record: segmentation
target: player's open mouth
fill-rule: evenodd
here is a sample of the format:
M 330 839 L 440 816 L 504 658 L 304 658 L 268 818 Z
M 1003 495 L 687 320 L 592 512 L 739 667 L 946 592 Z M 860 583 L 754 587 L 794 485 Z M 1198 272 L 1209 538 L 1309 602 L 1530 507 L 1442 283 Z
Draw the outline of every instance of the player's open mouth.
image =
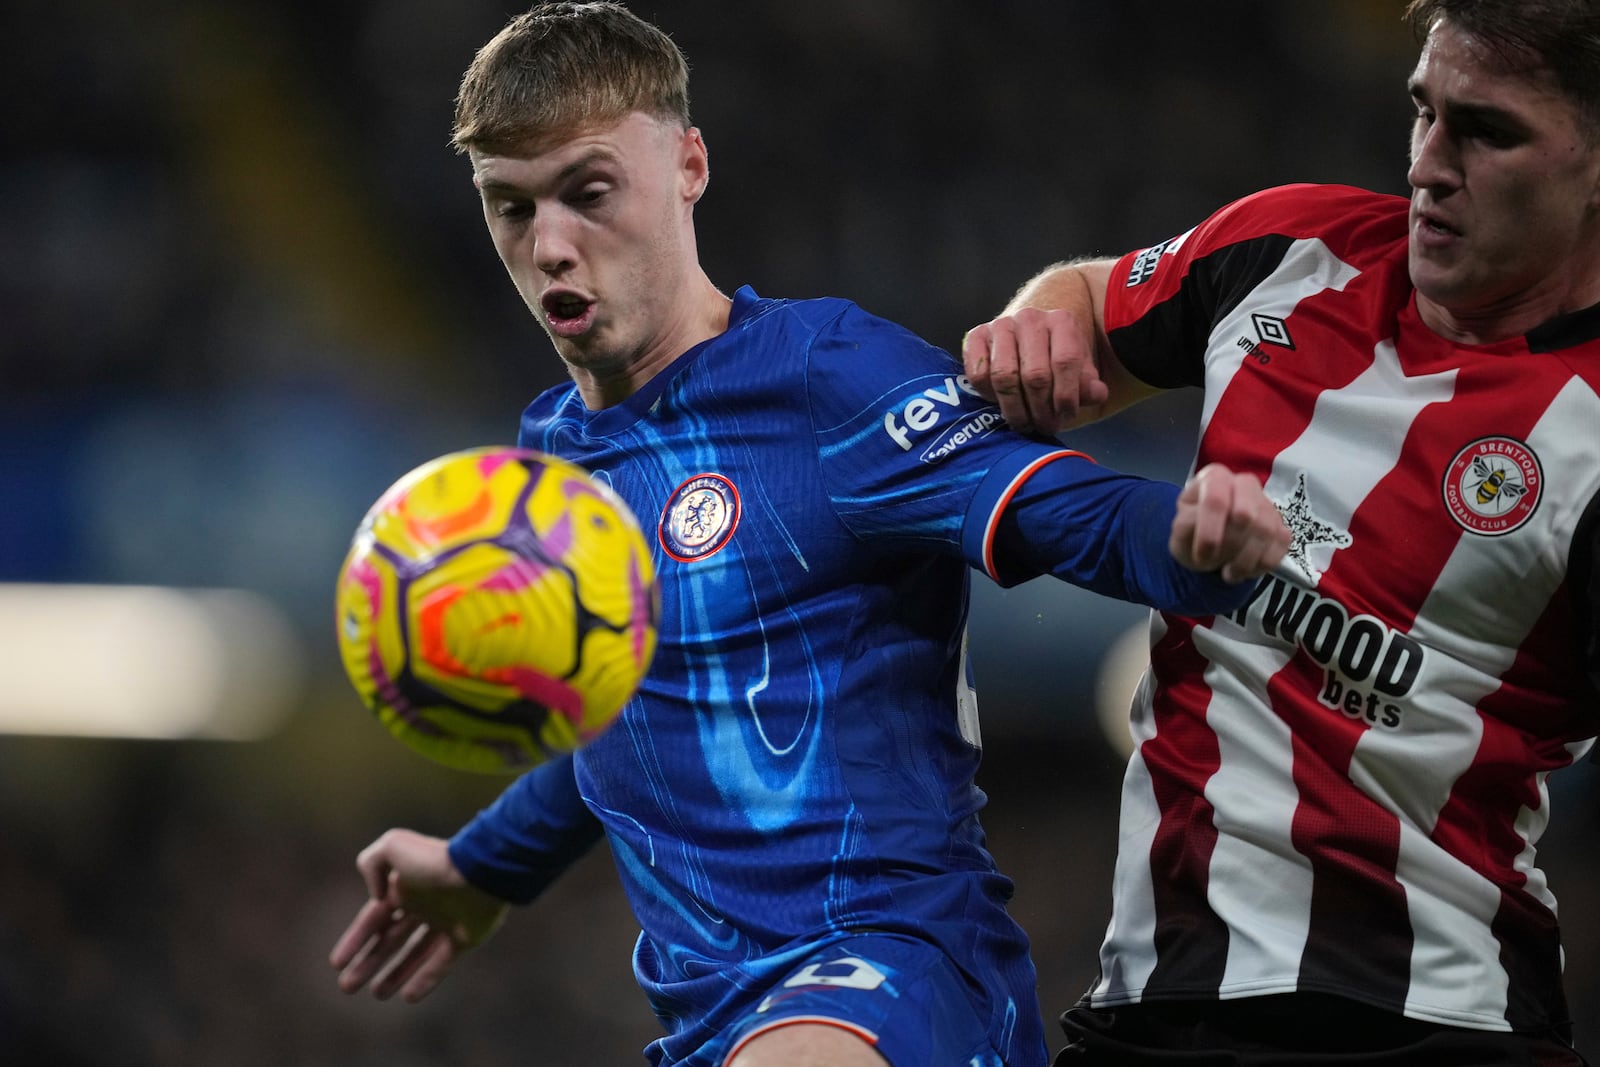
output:
M 1457 237 L 1461 236 L 1461 231 L 1441 220 L 1439 216 L 1428 210 L 1417 211 L 1417 221 L 1422 229 L 1443 236 Z
M 1450 246 L 1463 236 L 1462 231 L 1441 221 L 1435 216 L 1424 212 L 1417 215 L 1413 229 L 1413 238 L 1424 247 L 1432 248 Z
M 541 301 L 541 308 L 550 329 L 559 336 L 570 337 L 579 335 L 592 326 L 594 302 L 571 293 L 549 293 Z

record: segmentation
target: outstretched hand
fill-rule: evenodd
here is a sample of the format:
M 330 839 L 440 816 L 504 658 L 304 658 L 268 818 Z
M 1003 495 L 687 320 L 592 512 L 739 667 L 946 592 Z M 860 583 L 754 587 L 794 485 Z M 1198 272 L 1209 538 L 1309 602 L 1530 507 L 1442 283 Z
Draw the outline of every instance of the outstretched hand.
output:
M 1220 571 L 1223 580 L 1236 583 L 1261 576 L 1281 562 L 1291 544 L 1291 536 L 1275 503 L 1266 495 L 1259 480 L 1252 475 L 1234 472 L 1215 462 L 1199 470 L 1180 491 L 1169 543 L 1170 552 L 1179 563 L 1195 571 Z
M 380 1000 L 399 992 L 410 1003 L 430 994 L 464 953 L 487 939 L 501 924 L 510 906 L 467 882 L 449 857 L 447 841 L 406 830 L 390 830 L 359 854 L 357 864 L 370 896 L 330 953 L 330 964 L 339 971 L 339 988 L 352 994 L 369 985 Z

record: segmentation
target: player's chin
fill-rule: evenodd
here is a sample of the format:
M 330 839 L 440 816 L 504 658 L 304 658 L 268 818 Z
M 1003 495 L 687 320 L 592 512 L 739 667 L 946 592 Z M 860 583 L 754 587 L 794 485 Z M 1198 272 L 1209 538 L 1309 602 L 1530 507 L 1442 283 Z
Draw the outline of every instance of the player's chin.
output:
M 1488 289 L 1477 276 L 1471 264 L 1458 255 L 1432 254 L 1413 250 L 1408 263 L 1409 273 L 1413 286 L 1422 298 L 1442 308 L 1465 310 L 1476 304 L 1485 302 L 1483 290 Z
M 603 376 L 623 362 L 613 338 L 607 337 L 598 325 L 581 334 L 570 336 L 564 336 L 546 331 L 559 355 L 570 366 Z

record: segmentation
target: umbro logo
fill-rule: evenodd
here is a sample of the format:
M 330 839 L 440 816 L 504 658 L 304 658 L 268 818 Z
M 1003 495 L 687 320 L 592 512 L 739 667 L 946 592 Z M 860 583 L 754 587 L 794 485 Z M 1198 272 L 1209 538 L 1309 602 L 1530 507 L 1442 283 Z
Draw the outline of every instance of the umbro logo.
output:
M 1239 337 L 1236 344 L 1259 363 L 1264 365 L 1271 362 L 1272 357 L 1264 346 L 1269 346 L 1293 351 L 1295 347 L 1286 323 L 1283 319 L 1255 312 L 1251 317 L 1256 337 Z
M 1295 348 L 1284 320 L 1255 312 L 1252 316 L 1252 323 L 1256 329 L 1258 341 L 1262 344 L 1270 344 L 1291 350 Z

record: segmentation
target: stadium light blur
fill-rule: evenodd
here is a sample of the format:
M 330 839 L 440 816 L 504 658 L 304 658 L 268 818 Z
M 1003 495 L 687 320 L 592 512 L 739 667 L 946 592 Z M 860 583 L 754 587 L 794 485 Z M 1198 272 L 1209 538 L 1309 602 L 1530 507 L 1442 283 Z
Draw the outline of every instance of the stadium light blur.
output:
M 0 733 L 111 738 L 253 740 L 270 735 L 288 716 L 304 676 L 304 651 L 282 612 L 263 596 L 239 590 L 192 590 L 139 586 L 0 584 L 0 657 L 4 681 L 0 686 Z
M 1149 623 L 1143 622 L 1128 628 L 1113 641 L 1102 657 L 1096 679 L 1095 702 L 1098 722 L 1107 741 L 1124 760 L 1131 755 L 1134 745 L 1130 730 L 1130 716 L 1132 700 L 1149 665 Z

